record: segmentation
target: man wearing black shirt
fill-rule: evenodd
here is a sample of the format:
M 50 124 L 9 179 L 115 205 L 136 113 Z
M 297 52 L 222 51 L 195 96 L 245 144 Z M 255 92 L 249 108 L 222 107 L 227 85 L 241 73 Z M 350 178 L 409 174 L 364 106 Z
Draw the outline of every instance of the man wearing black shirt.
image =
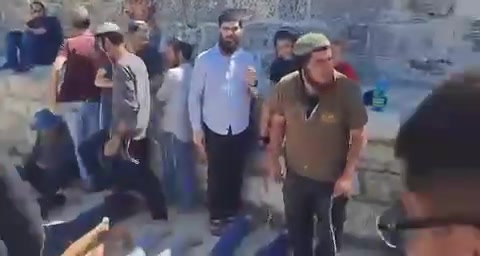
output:
M 279 82 L 282 77 L 296 70 L 295 61 L 293 57 L 293 45 L 297 39 L 297 35 L 287 30 L 281 30 L 275 33 L 274 39 L 274 43 L 276 54 L 276 58 L 273 62 L 270 67 L 270 80 L 275 84 Z
M 0 69 L 13 69 L 18 72 L 23 72 L 27 71 L 34 65 L 50 65 L 55 59 L 56 55 L 63 40 L 63 35 L 61 26 L 58 19 L 54 17 L 47 16 L 44 4 L 39 1 L 33 1 L 30 5 L 30 9 L 31 19 L 26 23 L 24 31 L 16 30 L 12 31 L 7 34 L 6 56 L 7 61 Z M 17 57 L 19 52 L 20 58 Z

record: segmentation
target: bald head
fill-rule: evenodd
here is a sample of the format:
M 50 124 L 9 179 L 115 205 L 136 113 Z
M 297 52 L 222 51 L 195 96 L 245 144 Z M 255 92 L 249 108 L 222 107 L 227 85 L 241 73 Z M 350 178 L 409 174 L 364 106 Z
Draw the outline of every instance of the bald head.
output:
M 70 16 L 72 24 L 73 27 L 77 29 L 88 29 L 90 26 L 90 22 L 91 24 L 89 13 L 85 6 L 75 6 L 70 12 Z

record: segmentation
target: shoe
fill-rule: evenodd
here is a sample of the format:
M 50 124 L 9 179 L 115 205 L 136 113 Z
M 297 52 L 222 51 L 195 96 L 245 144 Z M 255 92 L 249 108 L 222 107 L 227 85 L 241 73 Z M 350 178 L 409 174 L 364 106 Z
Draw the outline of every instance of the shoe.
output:
M 227 223 L 225 221 L 219 220 L 211 220 L 210 223 L 210 231 L 213 236 L 218 236 L 218 238 L 222 234 L 225 227 Z
M 33 67 L 34 66 L 21 66 L 14 69 L 15 74 L 16 73 L 25 73 L 30 71 Z
M 17 68 L 13 65 L 6 63 L 0 66 L 0 71 L 4 70 L 13 69 Z
M 65 195 L 60 193 L 57 193 L 50 199 L 54 207 L 61 207 L 65 205 L 67 199 Z

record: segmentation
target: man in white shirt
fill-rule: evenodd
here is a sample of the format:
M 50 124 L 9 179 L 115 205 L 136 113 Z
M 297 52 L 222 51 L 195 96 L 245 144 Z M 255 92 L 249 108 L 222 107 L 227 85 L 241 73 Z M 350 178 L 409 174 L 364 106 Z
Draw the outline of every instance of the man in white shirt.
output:
M 256 91 L 257 81 L 255 71 L 256 62 L 254 56 L 240 48 L 239 44 L 242 32 L 242 14 L 236 10 L 226 10 L 218 19 L 220 30 L 219 42 L 213 47 L 199 54 L 195 61 L 189 98 L 189 113 L 194 135 L 194 142 L 200 151 L 205 153 L 208 161 L 208 189 L 207 194 L 212 234 L 219 235 L 224 227 L 237 213 L 241 204 L 241 191 L 244 165 L 246 160 L 248 141 L 248 131 L 252 91 Z
M 195 168 L 192 130 L 189 118 L 188 109 L 188 95 L 191 81 L 192 69 L 192 65 L 190 62 L 193 50 L 191 45 L 178 39 L 173 39 L 168 42 L 165 53 L 170 69 L 166 72 L 163 83 L 156 95 L 156 99 L 165 106 L 163 108 L 163 114 L 160 123 L 162 130 L 163 173 L 163 178 L 167 201 L 175 205 L 182 211 L 187 211 L 193 209 L 197 204 L 198 194 Z

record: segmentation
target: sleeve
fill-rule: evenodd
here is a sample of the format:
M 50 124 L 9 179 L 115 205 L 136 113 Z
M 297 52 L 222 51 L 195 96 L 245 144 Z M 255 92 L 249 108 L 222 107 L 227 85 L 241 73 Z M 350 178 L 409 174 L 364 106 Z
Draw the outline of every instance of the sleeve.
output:
M 284 101 L 285 101 L 282 90 L 283 86 L 280 84 L 274 88 L 274 91 L 269 98 L 267 102 L 271 113 L 280 115 L 284 116 L 285 113 L 284 108 Z
M 270 65 L 269 74 L 269 80 L 273 82 L 274 83 L 278 83 L 280 79 L 279 76 L 277 69 L 277 62 L 275 61 Z
M 130 67 L 127 66 L 122 68 L 119 72 L 121 72 L 121 78 L 117 87 L 121 92 L 122 97 L 121 102 L 117 102 L 116 108 L 119 108 L 119 113 L 122 113 L 120 120 L 130 130 L 135 130 L 137 125 L 137 115 L 140 107 L 140 103 L 138 99 L 137 90 L 137 80 L 136 76 Z
M 202 62 L 202 56 L 205 55 L 200 55 L 196 58 L 194 67 L 192 73 L 189 95 L 188 100 L 188 104 L 189 116 L 193 131 L 197 131 L 202 129 L 202 106 L 203 96 L 205 88 L 205 84 L 206 74 L 204 65 Z
M 363 98 L 361 90 L 361 87 L 353 83 L 348 85 L 347 90 L 345 102 L 346 106 L 347 123 L 350 130 L 361 129 L 368 121 L 368 117 L 366 109 L 363 102 Z
M 163 84 L 157 92 L 156 97 L 158 101 L 163 102 L 164 102 L 171 98 L 172 93 L 175 86 L 180 86 L 179 84 L 180 80 L 173 71 L 174 70 L 169 70 L 166 74 Z

